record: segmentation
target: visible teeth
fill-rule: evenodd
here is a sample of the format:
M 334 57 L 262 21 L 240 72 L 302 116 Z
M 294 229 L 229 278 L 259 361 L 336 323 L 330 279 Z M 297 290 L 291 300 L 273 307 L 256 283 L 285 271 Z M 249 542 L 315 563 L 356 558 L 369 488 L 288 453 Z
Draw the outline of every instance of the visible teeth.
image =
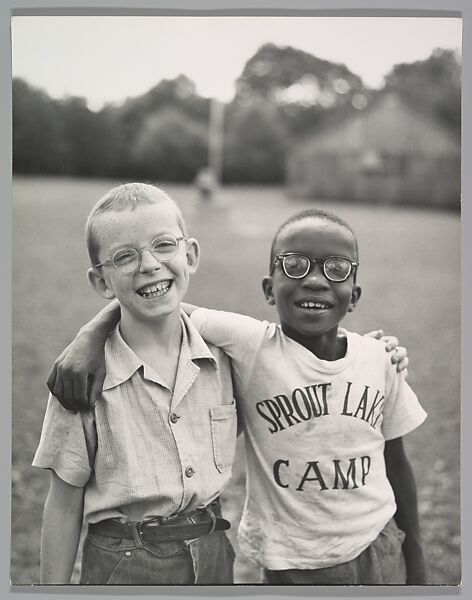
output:
M 170 287 L 171 283 L 170 281 L 165 281 L 142 288 L 137 292 L 145 298 L 154 298 L 162 295 L 167 292 Z
M 318 309 L 327 309 L 329 308 L 327 304 L 320 302 L 304 301 L 300 303 L 301 308 Z

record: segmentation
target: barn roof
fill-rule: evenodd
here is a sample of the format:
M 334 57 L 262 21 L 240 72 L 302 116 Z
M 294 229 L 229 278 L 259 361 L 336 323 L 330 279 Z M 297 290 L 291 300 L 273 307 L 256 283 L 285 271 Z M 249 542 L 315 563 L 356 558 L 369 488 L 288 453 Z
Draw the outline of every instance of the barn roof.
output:
M 427 123 L 431 126 L 442 131 L 445 136 L 453 139 L 456 143 L 460 143 L 460 136 L 450 129 L 441 118 L 434 114 L 430 108 L 419 111 L 418 106 L 405 95 L 387 88 L 386 88 L 370 96 L 367 106 L 361 109 L 354 107 L 352 103 L 348 102 L 325 117 L 316 125 L 297 139 L 294 146 L 302 146 L 313 138 L 332 129 L 336 129 L 343 124 L 347 122 L 352 118 L 361 116 L 370 112 L 382 104 L 394 98 L 399 102 L 406 111 L 413 113 L 415 117 Z

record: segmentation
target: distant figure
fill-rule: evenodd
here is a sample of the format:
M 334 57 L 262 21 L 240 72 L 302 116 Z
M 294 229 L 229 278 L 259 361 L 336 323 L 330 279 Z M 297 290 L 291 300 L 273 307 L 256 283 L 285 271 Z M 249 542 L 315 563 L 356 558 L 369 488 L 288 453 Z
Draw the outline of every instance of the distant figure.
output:
M 217 187 L 217 183 L 216 178 L 213 172 L 208 166 L 204 168 L 200 169 L 195 179 L 195 185 L 199 193 L 202 200 L 206 202 L 210 202 L 214 197 L 215 192 Z

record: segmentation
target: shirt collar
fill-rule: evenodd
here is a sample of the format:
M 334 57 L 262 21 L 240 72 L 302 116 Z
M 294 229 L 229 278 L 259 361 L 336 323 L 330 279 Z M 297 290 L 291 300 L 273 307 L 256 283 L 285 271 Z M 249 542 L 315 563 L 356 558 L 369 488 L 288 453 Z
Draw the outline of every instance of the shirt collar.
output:
M 183 340 L 186 340 L 189 348 L 190 358 L 193 361 L 200 359 L 209 359 L 216 368 L 218 366 L 217 361 L 205 342 L 197 329 L 189 317 L 181 310 L 181 320 L 183 331 Z
M 144 377 L 162 385 L 164 383 L 156 375 L 154 370 L 144 363 L 126 343 L 121 336 L 118 324 L 110 335 L 105 345 L 105 355 L 106 375 L 103 387 L 103 391 L 116 387 L 131 378 L 136 371 L 142 368 Z M 207 359 L 217 368 L 217 361 L 198 331 L 187 315 L 181 310 L 182 346 L 191 361 L 197 361 L 201 359 Z

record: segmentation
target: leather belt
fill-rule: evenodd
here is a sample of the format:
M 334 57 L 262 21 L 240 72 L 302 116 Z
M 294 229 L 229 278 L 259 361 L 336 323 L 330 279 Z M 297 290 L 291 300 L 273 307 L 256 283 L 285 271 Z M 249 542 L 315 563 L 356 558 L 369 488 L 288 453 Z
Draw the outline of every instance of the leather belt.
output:
M 171 541 L 194 539 L 215 531 L 226 530 L 230 528 L 230 523 L 226 520 L 215 515 L 213 508 L 217 503 L 216 501 L 207 507 L 171 517 L 156 517 L 141 522 L 123 523 L 115 519 L 108 519 L 97 523 L 89 524 L 88 528 L 91 533 L 122 539 L 133 539 L 137 533 L 144 543 L 153 543 Z

